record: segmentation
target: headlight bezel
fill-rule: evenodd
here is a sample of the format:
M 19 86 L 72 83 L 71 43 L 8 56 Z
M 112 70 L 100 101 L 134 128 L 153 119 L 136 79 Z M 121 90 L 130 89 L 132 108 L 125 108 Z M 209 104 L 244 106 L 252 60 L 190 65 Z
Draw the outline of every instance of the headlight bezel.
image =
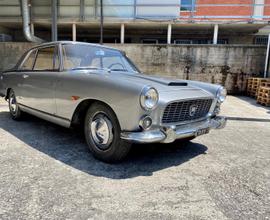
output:
M 159 99 L 159 94 L 158 92 L 154 87 L 150 86 L 146 86 L 142 89 L 140 97 L 140 104 L 143 109 L 147 111 L 154 110 L 157 106 Z M 151 105 L 147 104 L 147 96 L 148 98 L 151 92 L 155 92 L 154 93 L 156 96 L 154 100 L 152 101 L 155 102 Z
M 225 88 L 222 86 L 218 89 L 217 94 L 217 99 L 219 103 L 222 103 L 226 100 L 227 92 L 226 88 Z

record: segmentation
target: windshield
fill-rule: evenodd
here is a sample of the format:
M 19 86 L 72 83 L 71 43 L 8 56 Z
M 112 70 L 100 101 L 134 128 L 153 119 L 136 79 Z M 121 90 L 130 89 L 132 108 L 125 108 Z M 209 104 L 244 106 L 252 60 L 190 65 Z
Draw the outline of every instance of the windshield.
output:
M 96 46 L 89 45 L 67 44 L 63 44 L 63 66 L 65 70 L 86 69 L 106 69 L 112 71 L 121 71 L 135 73 L 140 72 L 131 61 L 121 52 L 117 50 L 104 48 Z

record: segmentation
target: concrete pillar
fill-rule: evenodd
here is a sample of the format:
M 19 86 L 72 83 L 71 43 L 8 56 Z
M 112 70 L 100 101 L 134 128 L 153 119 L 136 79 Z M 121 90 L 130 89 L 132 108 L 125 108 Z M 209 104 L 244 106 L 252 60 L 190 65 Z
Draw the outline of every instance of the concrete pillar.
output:
M 103 0 L 100 0 L 100 43 L 102 46 L 104 39 L 104 35 L 103 37 L 104 33 L 103 33 L 104 31 L 104 22 L 103 7 Z
M 58 11 L 57 8 L 57 0 L 51 0 L 51 14 L 52 18 L 51 27 L 52 41 L 57 41 L 58 37 L 57 19 L 58 18 L 57 11 Z
M 31 34 L 34 35 L 34 23 L 31 23 L 30 26 Z
M 215 24 L 214 29 L 213 42 L 213 44 L 217 44 L 218 38 L 218 24 Z
M 167 44 L 171 44 L 172 29 L 172 24 L 168 24 L 167 35 Z
M 72 25 L 72 41 L 76 41 L 76 25 L 74 22 Z
M 264 77 L 265 78 L 269 77 L 266 75 L 268 75 L 269 61 L 269 54 L 270 50 L 269 52 L 270 48 L 270 33 L 268 36 L 268 41 L 266 55 L 265 62 Z
M 124 44 L 125 38 L 125 26 L 122 22 L 121 27 L 121 31 L 120 36 L 121 34 L 120 40 L 121 44 Z

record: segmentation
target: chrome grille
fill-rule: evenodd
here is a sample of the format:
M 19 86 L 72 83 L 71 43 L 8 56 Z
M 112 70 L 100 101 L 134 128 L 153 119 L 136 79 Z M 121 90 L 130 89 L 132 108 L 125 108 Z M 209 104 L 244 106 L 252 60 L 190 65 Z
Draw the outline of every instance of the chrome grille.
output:
M 212 99 L 200 99 L 198 100 L 191 100 L 176 102 L 171 103 L 166 107 L 164 112 L 163 114 L 162 123 L 173 123 L 186 121 L 190 120 L 194 120 L 205 117 L 208 113 L 210 109 L 212 103 Z

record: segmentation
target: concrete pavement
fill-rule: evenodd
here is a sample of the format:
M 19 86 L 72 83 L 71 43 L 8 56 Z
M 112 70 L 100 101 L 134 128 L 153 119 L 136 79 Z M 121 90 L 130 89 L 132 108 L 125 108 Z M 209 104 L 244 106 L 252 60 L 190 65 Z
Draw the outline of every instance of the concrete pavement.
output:
M 256 104 L 254 100 L 246 97 L 235 97 L 229 96 L 223 107 L 222 114 L 230 117 L 226 129 L 213 131 L 209 134 L 198 138 L 186 145 L 177 144 L 163 145 L 159 144 L 151 145 L 135 145 L 127 160 L 121 164 L 113 165 L 106 164 L 94 159 L 89 152 L 81 134 L 33 117 L 29 116 L 23 121 L 17 122 L 10 119 L 6 103 L 1 98 L 0 105 L 0 219 L 139 219 L 270 219 L 270 108 L 263 107 Z

